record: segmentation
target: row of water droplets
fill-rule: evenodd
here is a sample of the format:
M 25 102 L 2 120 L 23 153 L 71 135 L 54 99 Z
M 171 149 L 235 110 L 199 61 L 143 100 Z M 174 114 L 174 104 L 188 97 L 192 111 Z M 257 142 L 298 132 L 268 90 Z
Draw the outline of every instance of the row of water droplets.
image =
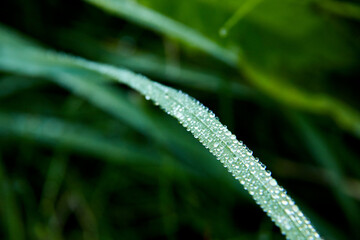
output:
M 256 201 L 287 237 L 289 239 L 321 239 L 319 235 L 308 220 L 299 209 L 283 188 L 278 185 L 276 180 L 270 176 L 271 174 L 259 160 L 252 155 L 252 151 L 247 148 L 241 141 L 237 141 L 235 136 L 224 126 L 220 123 L 213 113 L 196 100 L 186 94 L 176 90 L 151 81 L 145 77 L 131 72 L 130 71 L 89 62 L 86 62 L 87 68 L 92 67 L 96 67 L 97 71 L 101 72 L 135 89 L 144 95 L 147 100 L 152 100 L 169 114 L 178 119 L 180 123 L 198 139 L 228 170 L 248 191 Z

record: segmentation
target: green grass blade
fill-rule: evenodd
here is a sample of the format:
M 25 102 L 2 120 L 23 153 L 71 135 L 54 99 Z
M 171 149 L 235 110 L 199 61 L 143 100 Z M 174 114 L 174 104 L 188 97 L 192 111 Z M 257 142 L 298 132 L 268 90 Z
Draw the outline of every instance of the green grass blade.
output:
M 157 105 L 170 115 L 174 117 L 206 147 L 249 192 L 255 200 L 271 218 L 274 222 L 289 239 L 320 239 L 319 234 L 315 230 L 308 219 L 303 214 L 288 195 L 284 189 L 278 185 L 276 180 L 272 178 L 270 172 L 266 171 L 264 166 L 241 141 L 237 141 L 235 136 L 224 126 L 218 121 L 214 114 L 201 104 L 186 94 L 169 87 L 153 82 L 145 77 L 127 70 L 74 57 L 57 53 L 48 52 L 44 55 L 43 51 L 34 48 L 27 51 L 18 52 L 13 59 L 3 58 L 9 49 L 3 48 L 2 50 L 5 54 L 0 58 L 0 66 L 4 69 L 8 69 L 12 70 L 21 68 L 16 61 L 30 61 L 31 57 L 35 59 L 40 58 L 46 64 L 59 62 L 96 72 L 117 81 L 130 87 L 144 95 L 146 99 L 151 100 Z M 35 68 L 28 66 L 29 73 L 37 73 L 43 71 L 40 66 Z M 53 74 L 61 74 L 65 76 L 68 73 L 57 70 L 50 73 Z M 8 56 L 13 56 L 8 52 Z
M 334 98 L 325 94 L 315 94 L 306 92 L 290 84 L 281 81 L 274 77 L 268 76 L 250 66 L 244 68 L 248 79 L 255 87 L 274 99 L 290 107 L 307 111 L 318 114 L 328 115 L 334 119 L 338 125 L 352 134 L 360 139 L 360 114 L 357 110 Z
M 44 216 L 49 217 L 54 212 L 55 208 L 55 204 L 57 195 L 58 195 L 66 173 L 67 165 L 67 158 L 66 154 L 55 154 L 51 160 L 48 169 L 45 182 L 43 187 L 42 192 L 40 203 L 41 209 L 43 212 Z
M 74 30 L 61 31 L 59 37 L 66 47 L 76 52 L 80 55 L 88 56 L 90 58 L 97 58 L 101 61 L 112 65 L 121 66 L 129 69 L 152 77 L 159 78 L 165 82 L 171 82 L 180 86 L 184 86 L 198 90 L 210 92 L 219 92 L 222 87 L 227 84 L 230 84 L 229 90 L 235 98 L 243 99 L 256 96 L 256 92 L 251 88 L 242 83 L 234 81 L 227 81 L 227 78 L 224 74 L 217 71 L 206 70 L 200 67 L 183 63 L 176 64 L 148 51 L 137 51 L 134 53 L 128 53 L 126 47 L 114 46 L 109 46 L 100 41 L 95 40 L 89 36 L 77 34 Z M 67 35 L 76 36 L 76 42 L 80 41 L 83 48 L 80 47 L 73 42 L 74 37 L 63 37 Z M 94 52 L 90 54 L 88 49 L 95 49 Z M 236 76 L 236 71 L 233 72 Z
M 257 159 L 252 156 L 252 152 L 241 142 L 237 141 L 235 136 L 217 120 L 214 114 L 198 102 L 187 95 L 183 93 L 157 83 L 152 82 L 143 76 L 132 73 L 126 70 L 87 61 L 82 61 L 81 65 L 86 68 L 95 70 L 111 77 L 133 88 L 141 93 L 148 99 L 152 99 L 156 105 L 160 105 L 167 113 L 178 119 L 181 124 L 185 127 L 214 155 L 224 164 L 233 175 L 249 192 L 255 200 L 280 228 L 285 235 L 291 239 L 308 238 L 321 238 L 314 229 L 282 187 L 277 184 L 276 180 L 272 178 L 265 168 Z
M 324 0 L 320 0 L 316 1 L 319 6 L 325 10 L 333 14 L 343 17 L 360 21 L 360 7 L 358 4 L 350 2 L 344 1 Z
M 243 18 L 250 12 L 259 4 L 264 0 L 246 0 L 238 9 L 232 17 L 228 19 L 220 29 L 219 32 L 220 36 L 225 37 L 227 36 L 230 29 L 238 22 Z
M 162 165 L 161 156 L 151 148 L 138 144 L 124 140 L 118 139 L 110 139 L 103 137 L 101 133 L 94 129 L 65 121 L 53 117 L 37 116 L 28 114 L 0 112 L 0 136 L 11 137 L 17 137 L 29 139 L 43 144 L 47 146 L 56 147 L 76 152 L 76 153 L 99 157 L 99 158 L 114 164 L 130 164 L 139 165 L 158 166 Z M 173 161 L 167 164 L 171 170 L 173 168 L 193 176 L 202 176 L 202 174 L 178 162 Z
M 226 84 L 231 84 L 229 90 L 235 98 L 239 98 L 241 99 L 250 97 L 256 94 L 254 90 L 244 84 L 236 82 L 226 82 L 224 77 L 216 73 L 186 66 L 175 66 L 165 62 L 158 57 L 148 54 L 139 54 L 131 56 L 124 56 L 110 53 L 104 55 L 101 59 L 113 65 L 119 65 L 141 73 L 159 78 L 167 82 L 172 82 L 179 85 L 210 92 L 219 92 L 222 86 Z
M 211 53 L 215 57 L 235 67 L 238 61 L 238 56 L 235 52 L 222 47 L 217 44 L 213 41 L 205 37 L 194 30 L 184 25 L 139 4 L 135 1 L 118 0 L 84 0 L 99 7 L 113 14 L 123 17 L 140 25 L 145 26 L 157 32 L 162 33 L 168 36 L 179 40 L 193 47 L 203 50 L 204 52 Z

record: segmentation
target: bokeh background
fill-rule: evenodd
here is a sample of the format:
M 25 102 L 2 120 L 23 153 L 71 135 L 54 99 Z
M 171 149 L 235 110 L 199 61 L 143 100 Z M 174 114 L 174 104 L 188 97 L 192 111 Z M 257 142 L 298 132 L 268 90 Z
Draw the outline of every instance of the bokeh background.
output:
M 7 68 L 3 61 L 10 59 L 15 63 L 23 61 L 20 48 L 11 43 L 33 41 L 46 48 L 129 69 L 190 94 L 216 113 L 220 120 L 266 164 L 273 175 L 295 200 L 325 239 L 360 239 L 360 163 L 359 159 L 360 115 L 360 89 L 358 84 L 360 73 L 360 3 L 356 1 L 310 0 L 299 1 L 293 0 L 221 0 L 110 0 L 103 1 L 57 0 L 6 0 L 0 2 L 0 60 L 0 91 L 0 239 L 85 239 L 284 239 L 278 229 L 214 157 L 173 119 L 130 88 L 109 82 L 82 94 L 61 84 L 61 76 L 31 74 L 31 69 L 48 67 L 49 63 L 31 59 L 16 71 Z M 62 67 L 57 70 L 93 82 L 104 77 L 93 73 Z M 214 50 L 193 39 L 194 34 L 212 42 L 218 49 Z M 11 48 L 18 48 L 18 54 L 6 55 Z M 103 4 L 111 2 L 117 5 L 106 8 Z M 105 94 L 96 95 L 101 89 Z M 178 26 L 183 30 L 176 34 Z

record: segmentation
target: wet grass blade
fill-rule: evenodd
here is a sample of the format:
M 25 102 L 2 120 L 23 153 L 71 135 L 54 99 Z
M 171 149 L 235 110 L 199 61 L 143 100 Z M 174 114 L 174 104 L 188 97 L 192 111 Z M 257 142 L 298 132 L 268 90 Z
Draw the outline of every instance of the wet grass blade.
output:
M 31 61 L 40 59 L 45 66 L 56 63 L 84 69 L 106 76 L 115 81 L 126 85 L 144 95 L 147 100 L 151 100 L 169 114 L 174 117 L 206 147 L 248 191 L 253 198 L 269 216 L 274 222 L 289 239 L 320 239 L 320 236 L 294 202 L 278 184 L 276 180 L 272 178 L 270 172 L 265 170 L 265 166 L 255 158 L 250 150 L 229 131 L 226 127 L 221 124 L 214 114 L 200 103 L 186 94 L 152 81 L 142 75 L 136 74 L 128 70 L 94 62 L 79 58 L 34 48 L 20 50 L 3 47 L 1 50 L 0 67 L 5 70 L 22 70 L 24 63 L 30 64 L 26 69 L 30 74 L 38 74 L 44 71 L 41 65 L 32 66 Z M 46 73 L 64 77 L 68 74 L 66 70 L 52 67 L 46 69 Z M 24 62 L 20 66 L 18 62 Z

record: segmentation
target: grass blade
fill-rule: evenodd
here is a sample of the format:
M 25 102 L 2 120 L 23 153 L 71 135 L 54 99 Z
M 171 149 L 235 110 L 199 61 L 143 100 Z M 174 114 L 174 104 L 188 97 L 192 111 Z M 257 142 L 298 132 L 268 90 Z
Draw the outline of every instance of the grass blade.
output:
M 95 70 L 111 77 L 133 88 L 141 93 L 148 99 L 152 99 L 156 105 L 160 105 L 167 113 L 178 119 L 181 124 L 185 127 L 223 164 L 234 177 L 240 181 L 249 192 L 255 200 L 272 219 L 275 223 L 289 239 L 313 238 L 314 239 L 320 239 L 319 235 L 292 200 L 286 193 L 284 189 L 277 184 L 276 180 L 271 177 L 269 172 L 265 170 L 265 166 L 252 156 L 252 152 L 241 142 L 237 141 L 235 136 L 217 120 L 214 114 L 197 101 L 180 91 L 152 82 L 146 78 L 123 69 L 117 69 L 110 66 L 97 64 L 89 61 L 85 61 L 79 64 L 86 68 Z
M 230 65 L 235 67 L 238 61 L 238 56 L 235 52 L 222 47 L 213 41 L 205 37 L 194 30 L 176 21 L 175 21 L 139 4 L 135 1 L 129 1 L 123 0 L 119 1 L 113 0 L 84 0 L 103 9 L 111 13 L 128 19 L 140 25 L 145 26 L 159 33 L 164 33 L 168 36 L 179 40 L 193 47 L 203 50 L 204 52 L 211 53 L 215 57 Z
M 243 18 L 250 12 L 259 4 L 264 0 L 246 0 L 238 9 L 224 24 L 220 29 L 219 32 L 220 36 L 225 37 L 227 36 L 230 29 L 238 22 Z
M 30 61 L 29 56 L 35 59 L 40 58 L 46 64 L 57 62 L 62 63 L 81 68 L 101 74 L 128 86 L 144 95 L 147 100 L 152 100 L 155 104 L 160 106 L 165 112 L 174 117 L 206 147 L 249 192 L 255 200 L 271 218 L 274 222 L 289 239 L 320 239 L 319 235 L 308 220 L 295 204 L 293 200 L 287 195 L 285 190 L 279 186 L 276 180 L 272 178 L 270 172 L 265 170 L 265 167 L 241 141 L 237 141 L 235 136 L 224 126 L 219 122 L 215 115 L 200 103 L 186 94 L 169 87 L 153 82 L 145 77 L 127 70 L 78 58 L 48 51 L 45 55 L 41 49 L 32 48 L 27 51 L 23 50 L 15 54 L 16 57 L 12 59 L 1 57 L 0 64 L 1 68 L 13 70 L 21 68 L 17 62 L 20 61 Z M 29 68 L 29 72 L 43 71 L 41 69 L 37 69 Z M 59 68 L 51 74 L 60 74 Z M 5 48 L 1 49 L 6 52 L 10 50 Z M 66 75 L 66 71 L 61 74 Z
M 335 15 L 337 15 L 341 17 L 352 19 L 359 21 L 360 21 L 360 6 L 354 2 L 355 3 L 344 1 L 324 0 L 319 0 L 317 1 L 316 1 L 319 6 L 325 10 Z

